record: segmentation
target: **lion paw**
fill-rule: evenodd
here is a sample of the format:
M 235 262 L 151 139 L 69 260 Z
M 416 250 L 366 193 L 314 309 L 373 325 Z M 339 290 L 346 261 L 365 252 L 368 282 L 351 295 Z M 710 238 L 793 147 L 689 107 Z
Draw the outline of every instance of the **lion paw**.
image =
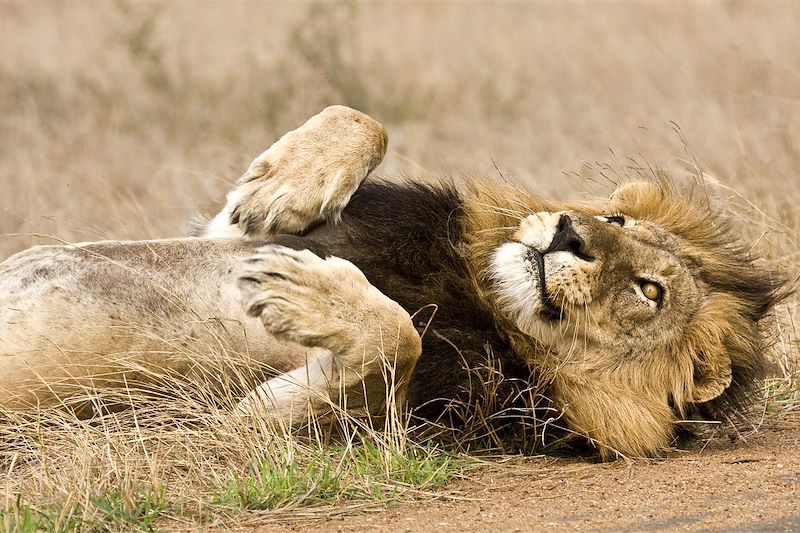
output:
M 259 317 L 268 331 L 277 337 L 309 346 L 316 346 L 334 349 L 354 342 L 351 333 L 358 325 L 364 304 L 375 299 L 375 293 L 382 296 L 367 280 L 358 268 L 348 261 L 334 257 L 324 259 L 307 250 L 300 251 L 276 245 L 268 245 L 258 249 L 257 254 L 244 260 L 238 282 L 246 312 L 251 316 Z
M 299 234 L 320 221 L 337 221 L 352 195 L 371 171 L 381 162 L 386 151 L 388 137 L 382 125 L 367 115 L 344 106 L 331 106 L 309 120 L 301 127 L 286 134 L 254 160 L 228 197 L 225 208 L 208 226 L 205 232 L 206 237 L 242 237 L 264 238 L 280 233 Z
M 254 403 L 268 406 L 274 415 L 284 420 L 295 419 L 312 404 L 315 412 L 329 411 L 331 401 L 345 400 L 349 412 L 381 413 L 387 397 L 387 386 L 401 401 L 412 370 L 421 352 L 421 340 L 407 312 L 369 283 L 363 273 L 349 261 L 335 257 L 322 258 L 308 250 L 300 251 L 273 244 L 259 248 L 256 254 L 244 260 L 238 282 L 243 304 L 248 314 L 260 318 L 267 330 L 278 338 L 329 351 L 326 355 L 304 366 L 276 378 L 256 389 L 239 408 L 250 412 Z

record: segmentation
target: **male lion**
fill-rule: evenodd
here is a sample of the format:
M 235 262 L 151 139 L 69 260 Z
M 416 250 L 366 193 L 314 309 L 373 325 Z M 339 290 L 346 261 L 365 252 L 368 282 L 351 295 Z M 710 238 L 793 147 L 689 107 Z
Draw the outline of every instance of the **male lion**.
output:
M 608 199 L 585 204 L 558 204 L 506 185 L 473 179 L 462 192 L 451 183 L 363 181 L 385 154 L 387 138 L 383 128 L 369 116 L 335 105 L 285 136 L 255 160 L 228 197 L 226 206 L 198 237 L 136 242 L 103 242 L 32 248 L 0 264 L 0 405 L 8 409 L 67 404 L 103 388 L 154 382 L 166 375 L 212 375 L 222 388 L 239 379 L 236 366 L 223 364 L 238 357 L 246 365 L 266 364 L 265 381 L 241 401 L 240 411 L 303 424 L 311 411 L 322 414 L 338 404 L 355 413 L 377 414 L 384 408 L 387 382 L 417 415 L 438 420 L 452 402 L 469 400 L 471 371 L 493 359 L 509 381 L 541 388 L 570 430 L 589 438 L 603 457 L 656 455 L 670 445 L 681 420 L 693 415 L 723 416 L 751 394 L 763 372 L 765 341 L 760 323 L 784 294 L 781 278 L 761 267 L 698 194 L 662 183 L 633 183 L 622 186 Z M 410 316 L 433 303 L 438 311 L 421 340 L 425 320 Z M 495 406 L 499 410 L 518 401 L 513 395 Z

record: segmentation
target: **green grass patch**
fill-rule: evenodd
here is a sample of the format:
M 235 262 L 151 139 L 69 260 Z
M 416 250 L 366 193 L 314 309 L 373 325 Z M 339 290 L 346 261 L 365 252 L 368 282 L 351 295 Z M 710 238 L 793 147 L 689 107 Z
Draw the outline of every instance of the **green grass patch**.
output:
M 45 525 L 45 517 L 40 513 L 34 510 L 28 505 L 21 502 L 21 498 L 18 497 L 14 504 L 5 509 L 0 512 L 0 526 L 4 532 L 34 533 L 49 528 L 41 527 Z
M 62 505 L 51 505 L 40 510 L 22 500 L 22 495 L 18 496 L 13 504 L 0 511 L 0 531 L 8 533 L 20 533 L 49 532 L 68 533 L 80 531 L 156 531 L 155 522 L 168 508 L 162 503 L 164 494 L 138 493 L 125 495 L 117 491 L 112 491 L 91 499 L 88 505 L 66 502 Z
M 53 510 L 38 510 L 22 500 L 21 496 L 18 496 L 13 504 L 0 511 L 0 530 L 6 533 L 35 533 L 44 531 L 49 532 L 68 533 L 85 530 L 85 526 L 80 518 L 74 516 L 72 510 L 68 508 L 66 517 L 63 512 L 57 512 Z
M 402 452 L 385 447 L 372 441 L 364 441 L 355 446 L 331 446 L 278 464 L 275 458 L 264 459 L 243 472 L 232 471 L 227 482 L 219 486 L 214 500 L 215 504 L 239 509 L 260 510 L 272 510 L 360 500 L 382 502 L 396 498 L 402 491 L 434 489 L 445 485 L 469 468 L 471 464 L 465 459 L 456 458 L 435 447 L 408 446 Z
M 126 495 L 120 492 L 114 491 L 107 493 L 96 499 L 94 503 L 102 518 L 102 522 L 108 526 L 115 525 L 114 529 L 140 529 L 144 531 L 154 531 L 155 521 L 167 510 L 163 493 L 141 492 L 130 495 Z
M 796 379 L 787 378 L 781 378 L 769 379 L 765 381 L 764 391 L 766 403 L 765 408 L 766 413 L 780 417 L 800 411 L 800 382 Z

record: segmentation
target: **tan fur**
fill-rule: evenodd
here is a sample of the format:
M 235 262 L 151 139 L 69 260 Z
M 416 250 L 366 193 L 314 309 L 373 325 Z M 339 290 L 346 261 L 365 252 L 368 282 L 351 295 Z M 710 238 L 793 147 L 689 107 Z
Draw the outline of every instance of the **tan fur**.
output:
M 273 245 L 257 248 L 242 241 L 179 239 L 160 241 L 93 243 L 74 247 L 60 246 L 35 248 L 12 257 L 0 265 L 0 408 L 21 409 L 91 403 L 99 390 L 137 387 L 147 384 L 179 386 L 200 380 L 206 393 L 237 393 L 227 383 L 255 386 L 264 375 L 280 376 L 295 369 L 305 369 L 327 358 L 331 372 L 324 378 L 276 399 L 271 417 L 303 425 L 310 405 L 317 414 L 324 415 L 335 405 L 346 406 L 354 414 L 381 414 L 390 386 L 399 401 L 420 352 L 420 340 L 408 314 L 397 304 L 376 290 L 352 264 L 336 257 L 323 260 L 307 251 L 297 252 Z M 250 413 L 254 398 L 263 396 L 264 387 L 257 389 L 241 409 Z
M 103 242 L 74 246 L 36 247 L 9 258 L 0 265 L 0 406 L 9 408 L 48 407 L 91 397 L 92 390 L 176 379 L 180 382 L 203 381 L 219 394 L 226 384 L 213 376 L 221 373 L 250 375 L 250 381 L 266 374 L 285 372 L 319 356 L 321 351 L 279 340 L 267 333 L 258 319 L 249 317 L 241 306 L 235 283 L 239 260 L 254 252 L 254 247 L 243 242 L 196 239 L 175 239 L 126 243 Z M 270 368 L 258 370 L 258 362 Z

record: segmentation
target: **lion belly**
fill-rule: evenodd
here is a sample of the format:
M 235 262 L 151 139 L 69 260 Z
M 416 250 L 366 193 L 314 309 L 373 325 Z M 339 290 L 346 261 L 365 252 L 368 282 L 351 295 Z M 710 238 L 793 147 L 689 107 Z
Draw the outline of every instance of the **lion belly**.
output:
M 15 407 L 61 403 L 67 398 L 85 398 L 96 389 L 147 386 L 187 389 L 194 385 L 226 390 L 235 398 L 270 375 L 291 370 L 321 356 L 325 352 L 279 341 L 266 333 L 260 321 L 244 315 L 234 284 L 238 260 L 253 250 L 258 243 L 183 239 L 130 243 L 111 242 L 69 246 L 38 247 L 13 256 L 0 265 L 0 406 Z

